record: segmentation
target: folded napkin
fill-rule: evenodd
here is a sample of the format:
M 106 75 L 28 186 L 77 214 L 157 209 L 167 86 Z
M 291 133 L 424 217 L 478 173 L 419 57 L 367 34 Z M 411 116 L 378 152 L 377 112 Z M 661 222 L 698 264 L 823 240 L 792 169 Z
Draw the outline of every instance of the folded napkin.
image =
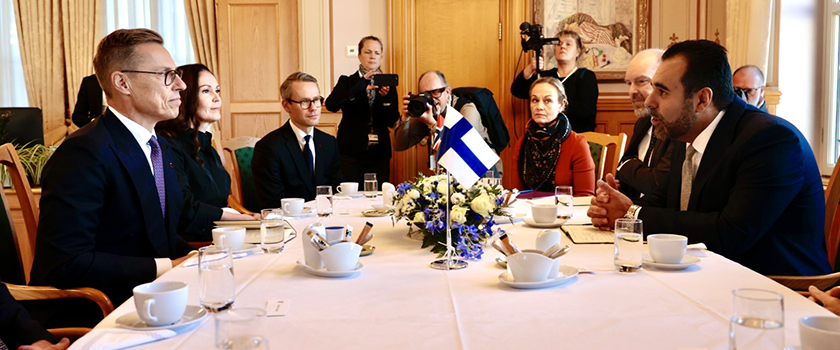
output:
M 241 214 L 240 212 L 232 208 L 228 207 L 224 207 L 223 206 L 222 211 L 234 214 Z
M 687 245 L 686 249 L 686 255 L 691 255 L 697 257 L 705 257 L 709 256 L 704 252 L 707 250 L 707 246 L 703 243 L 695 243 L 697 244 L 693 244 Z
M 68 350 L 111 350 L 122 349 L 138 345 L 157 341 L 172 337 L 177 334 L 171 330 L 140 331 L 115 328 L 109 328 L 107 329 L 94 329 L 71 345 Z
M 198 264 L 198 256 L 197 254 L 193 256 L 184 261 L 184 263 L 180 266 L 184 267 L 188 267 L 195 266 Z M 235 259 L 241 258 L 249 255 L 255 252 L 254 251 L 253 249 L 251 250 L 234 253 L 232 254 L 232 258 Z

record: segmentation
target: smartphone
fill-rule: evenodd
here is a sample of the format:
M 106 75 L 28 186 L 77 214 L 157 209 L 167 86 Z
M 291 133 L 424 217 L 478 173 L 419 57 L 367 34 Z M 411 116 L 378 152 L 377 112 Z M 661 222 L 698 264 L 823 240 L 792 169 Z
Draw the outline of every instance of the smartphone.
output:
M 371 77 L 371 85 L 382 87 L 387 86 L 391 87 L 398 86 L 399 79 L 397 74 L 376 74 Z

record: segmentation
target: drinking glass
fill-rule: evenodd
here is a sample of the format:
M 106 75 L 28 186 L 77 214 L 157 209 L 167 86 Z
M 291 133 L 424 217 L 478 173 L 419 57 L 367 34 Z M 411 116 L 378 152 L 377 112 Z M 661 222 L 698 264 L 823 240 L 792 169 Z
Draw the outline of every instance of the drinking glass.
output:
M 232 256 L 230 247 L 210 246 L 199 248 L 199 260 L 198 264 L 199 270 L 200 305 L 211 313 L 215 313 L 229 308 L 234 304 L 235 289 Z
M 237 308 L 222 312 L 216 315 L 215 323 L 216 329 L 216 335 L 215 339 L 216 347 L 220 349 L 268 349 L 268 343 L 263 334 L 262 325 L 262 321 L 266 314 L 263 309 L 255 308 Z
M 573 186 L 555 186 L 555 203 L 558 207 L 558 212 L 557 217 L 563 219 L 567 220 L 572 218 L 573 214 Z
M 496 171 L 492 169 L 487 171 L 484 175 L 481 180 L 485 183 L 492 186 L 501 186 L 501 178 L 498 177 Z
M 333 213 L 332 192 L 332 186 L 317 186 L 316 191 L 316 204 L 317 212 L 318 216 L 323 217 L 329 216 Z
M 730 320 L 729 345 L 729 350 L 784 349 L 784 317 L 783 296 L 775 292 L 758 289 L 741 288 L 733 290 L 732 316 Z
M 372 198 L 376 197 L 376 192 L 378 188 L 378 185 L 376 173 L 365 173 L 364 176 L 364 185 L 365 197 Z
M 261 209 L 260 234 L 260 245 L 264 253 L 270 253 L 275 254 L 283 252 L 285 241 L 285 226 L 283 216 L 284 209 L 278 208 Z
M 615 221 L 614 262 L 616 270 L 623 273 L 630 273 L 638 271 L 642 264 L 643 246 L 643 233 L 642 220 L 627 218 L 620 218 Z

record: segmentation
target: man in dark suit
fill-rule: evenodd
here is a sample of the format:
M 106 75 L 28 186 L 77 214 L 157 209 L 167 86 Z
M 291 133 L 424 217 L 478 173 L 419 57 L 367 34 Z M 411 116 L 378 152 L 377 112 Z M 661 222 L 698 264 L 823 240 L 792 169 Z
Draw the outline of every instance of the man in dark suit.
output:
M 639 118 L 635 124 L 633 136 L 630 141 L 627 149 L 618 167 L 616 177 L 620 182 L 620 191 L 634 200 L 640 198 L 646 193 L 651 193 L 658 183 L 670 169 L 671 161 L 671 154 L 676 141 L 656 138 L 651 122 L 650 109 L 645 106 L 645 101 L 652 91 L 653 87 L 650 82 L 660 62 L 663 50 L 659 49 L 649 49 L 640 52 L 631 60 L 626 69 L 625 81 L 629 87 L 629 94 L 635 114 Z
M 319 124 L 321 106 L 323 101 L 316 79 L 305 73 L 297 72 L 291 74 L 281 85 L 282 106 L 290 115 L 289 121 L 281 127 L 262 138 L 255 146 L 251 165 L 255 184 L 262 208 L 280 208 L 282 198 L 303 198 L 308 201 L 314 199 L 316 186 L 323 185 L 338 186 L 342 180 L 341 167 L 337 143 L 335 138 L 315 128 Z
M 163 41 L 158 33 L 146 29 L 116 30 L 101 41 L 94 59 L 94 67 L 106 94 L 109 107 L 106 113 L 68 137 L 56 151 L 46 165 L 42 177 L 43 194 L 40 204 L 40 220 L 31 283 L 66 288 L 88 286 L 104 291 L 117 306 L 132 295 L 132 287 L 149 282 L 183 261 L 192 247 L 176 234 L 176 227 L 183 201 L 168 144 L 155 136 L 154 127 L 157 122 L 176 118 L 181 103 L 179 93 L 185 86 L 170 55 L 162 45 Z
M 588 214 L 596 226 L 608 230 L 620 216 L 642 219 L 646 234 L 665 232 L 686 235 L 691 243 L 703 242 L 710 249 L 762 274 L 787 275 L 816 275 L 830 272 L 824 237 L 824 195 L 819 171 L 811 148 L 800 132 L 785 120 L 762 112 L 735 97 L 730 77 L 731 73 L 725 49 L 711 41 L 699 40 L 675 44 L 665 52 L 653 79 L 654 91 L 645 102 L 651 111 L 657 137 L 685 141 L 685 147 L 675 147 L 671 171 L 654 191 L 635 203 L 612 187 L 614 180 L 611 176 L 600 182 Z
M 60 342 L 53 344 L 57 339 L 40 324 L 36 321 L 32 319 L 26 309 L 13 298 L 8 289 L 3 283 L 0 283 L 0 349 L 18 349 L 19 346 L 31 345 L 33 349 L 58 350 L 68 349 L 69 345 L 69 339 L 63 338 Z
M 72 114 L 72 122 L 80 128 L 89 123 L 92 119 L 102 115 L 104 106 L 103 103 L 103 93 L 95 74 L 83 78 L 78 94 L 74 110 Z

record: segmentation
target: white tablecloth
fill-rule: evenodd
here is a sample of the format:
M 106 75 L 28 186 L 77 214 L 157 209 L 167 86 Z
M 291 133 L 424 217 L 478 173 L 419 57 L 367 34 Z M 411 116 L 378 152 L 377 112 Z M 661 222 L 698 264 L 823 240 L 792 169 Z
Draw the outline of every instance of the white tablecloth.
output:
M 500 254 L 488 246 L 482 260 L 470 262 L 468 269 L 454 271 L 437 271 L 427 266 L 436 257 L 405 236 L 408 229 L 404 221 L 392 226 L 391 218 L 365 218 L 359 212 L 381 202 L 363 198 L 337 201 L 335 213 L 350 212 L 323 219 L 324 224 L 352 224 L 358 233 L 366 221 L 373 223 L 375 253 L 359 260 L 365 265 L 360 275 L 353 278 L 332 279 L 310 276 L 295 264 L 303 255 L 300 237 L 289 243 L 284 253 L 277 255 L 256 255 L 234 260 L 237 307 L 263 307 L 266 301 L 281 299 L 292 303 L 287 316 L 265 318 L 262 329 L 272 349 L 494 349 L 498 348 L 637 349 L 727 349 L 732 289 L 749 287 L 773 290 L 784 294 L 786 345 L 799 345 L 798 320 L 803 316 L 832 314 L 798 294 L 713 252 L 703 251 L 700 264 L 683 271 L 642 270 L 633 274 L 620 274 L 612 270 L 613 244 L 575 245 L 560 263 L 593 270 L 596 274 L 581 274 L 571 283 L 547 289 L 517 290 L 500 283 L 497 276 L 505 271 L 493 262 Z M 137 349 L 210 349 L 214 347 L 214 323 L 211 315 L 199 326 L 184 330 L 176 337 L 143 346 Z M 189 303 L 198 305 L 198 271 L 194 266 L 175 268 L 158 279 L 184 281 L 190 284 Z M 520 248 L 532 248 L 538 230 L 519 223 L 502 225 Z M 129 299 L 96 327 L 115 327 L 115 319 L 134 310 L 133 299 Z M 299 232 L 316 217 L 289 220 Z M 529 212 L 528 203 L 518 203 L 520 212 Z M 575 216 L 585 215 L 586 207 L 576 207 Z

